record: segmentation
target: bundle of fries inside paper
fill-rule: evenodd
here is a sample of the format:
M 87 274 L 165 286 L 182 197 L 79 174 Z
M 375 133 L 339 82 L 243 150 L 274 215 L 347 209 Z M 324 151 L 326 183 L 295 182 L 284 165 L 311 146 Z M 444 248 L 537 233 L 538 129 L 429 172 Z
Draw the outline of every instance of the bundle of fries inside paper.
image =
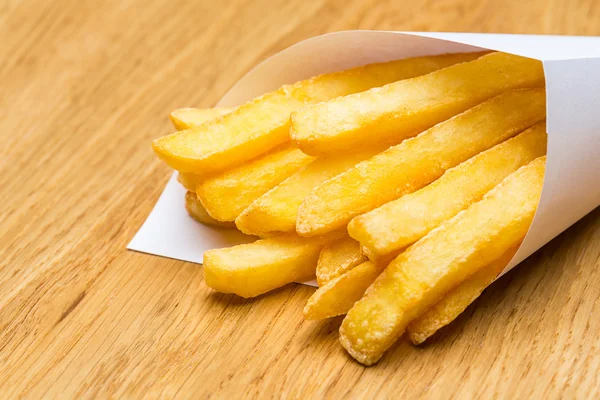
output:
M 232 109 L 178 109 L 170 117 L 179 131 L 155 140 L 152 147 L 158 156 L 179 173 L 179 181 L 186 188 L 185 207 L 198 222 L 234 229 L 258 237 L 255 242 L 206 252 L 204 256 L 205 284 L 218 291 L 251 298 L 295 281 L 317 278 L 319 287 L 303 309 L 307 319 L 322 319 L 345 314 L 340 330 L 340 341 L 349 354 L 364 365 L 376 363 L 390 346 L 405 333 L 417 345 L 454 320 L 505 268 L 522 242 L 533 219 L 542 190 L 546 150 L 546 104 L 543 69 L 540 61 L 499 52 L 474 52 L 412 58 L 376 64 L 326 74 L 283 86 Z

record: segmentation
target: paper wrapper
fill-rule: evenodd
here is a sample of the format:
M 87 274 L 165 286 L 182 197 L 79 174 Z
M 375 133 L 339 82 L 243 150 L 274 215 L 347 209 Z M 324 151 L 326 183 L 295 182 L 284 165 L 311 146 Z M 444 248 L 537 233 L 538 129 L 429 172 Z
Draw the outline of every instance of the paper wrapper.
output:
M 600 37 L 586 37 L 444 33 L 410 33 L 379 31 L 344 31 L 316 37 L 299 43 L 266 60 L 243 77 L 219 102 L 219 106 L 232 107 L 286 84 L 327 72 L 332 72 L 366 64 L 410 57 L 487 49 L 502 51 L 541 60 L 545 71 L 547 98 L 548 151 L 544 186 L 536 215 L 525 239 L 512 261 L 502 273 L 505 273 L 600 204 Z M 230 230 L 214 228 L 197 223 L 188 216 L 183 204 L 185 191 L 173 175 L 150 215 L 129 245 L 129 249 L 187 261 L 201 263 L 206 250 L 252 241 L 249 237 Z

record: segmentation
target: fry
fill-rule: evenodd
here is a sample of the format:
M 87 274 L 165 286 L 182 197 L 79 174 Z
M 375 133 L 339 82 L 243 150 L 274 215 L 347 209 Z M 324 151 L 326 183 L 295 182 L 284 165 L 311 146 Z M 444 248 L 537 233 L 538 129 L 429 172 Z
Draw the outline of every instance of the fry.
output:
M 309 194 L 299 208 L 296 229 L 301 236 L 319 235 L 343 227 L 354 217 L 423 187 L 441 176 L 446 170 L 507 139 L 545 118 L 545 94 L 543 89 L 530 89 L 505 93 L 481 104 L 385 151 L 329 180 Z
M 187 190 L 196 193 L 196 188 L 199 182 L 201 182 L 202 178 L 201 176 L 195 174 L 183 173 L 179 172 L 177 176 L 178 182 Z
M 228 171 L 209 178 L 198 184 L 196 191 L 199 198 L 209 214 L 214 218 L 221 221 L 234 221 L 244 209 L 248 207 L 252 202 L 287 178 L 292 175 L 311 162 L 313 158 L 288 145 L 284 145 L 284 147 L 277 149 L 266 155 Z
M 453 64 L 478 57 L 481 53 L 470 53 L 408 59 L 364 66 L 340 72 L 325 74 L 289 85 L 284 85 L 279 89 L 256 98 L 236 108 L 231 112 L 216 120 L 205 123 L 195 128 L 179 132 L 156 139 L 153 143 L 154 152 L 170 166 L 178 171 L 192 173 L 216 173 L 239 165 L 289 141 L 290 113 L 307 105 L 362 91 L 392 82 L 425 74 Z
M 365 261 L 366 257 L 361 254 L 360 246 L 358 242 L 348 237 L 345 237 L 329 245 L 322 250 L 319 256 L 316 272 L 316 277 L 320 287 L 334 278 L 346 272 Z
M 256 200 L 245 209 L 235 221 L 239 230 L 247 234 L 258 235 L 271 234 L 277 232 L 294 232 L 296 228 L 296 222 L 298 210 L 304 199 L 313 189 L 329 179 L 347 170 L 360 162 L 369 158 L 383 150 L 384 149 L 373 149 L 337 157 L 317 159 Z
M 197 108 L 181 108 L 172 111 L 170 115 L 170 119 L 177 130 L 184 130 L 199 125 L 223 115 L 231 111 L 231 109 L 223 108 L 209 108 L 205 109 Z M 184 173 L 178 172 L 178 180 L 186 190 L 195 192 L 197 186 L 200 181 L 206 178 L 198 174 Z M 210 217 L 204 210 L 202 214 L 206 217 L 210 218 L 211 221 L 217 221 Z M 198 206 L 202 207 L 199 203 Z
M 189 215 L 197 221 L 201 223 L 220 227 L 229 228 L 235 228 L 234 223 L 230 222 L 224 222 L 216 220 L 209 215 L 204 208 L 198 199 L 196 193 L 188 191 L 185 196 L 185 206 L 187 211 Z
M 178 131 L 184 130 L 196 127 L 206 122 L 217 118 L 230 112 L 233 109 L 225 108 L 208 108 L 204 109 L 200 108 L 180 108 L 172 111 L 169 116 L 172 123 Z
M 498 275 L 509 263 L 520 246 L 515 246 L 504 254 L 498 259 L 475 273 L 449 292 L 445 294 L 443 298 L 408 325 L 407 330 L 408 335 L 413 344 L 418 345 L 422 343 L 443 327 L 449 324 L 461 314 L 472 302 L 476 300 L 486 287 L 490 285 Z
M 341 275 L 336 277 L 318 289 L 309 299 L 305 307 L 303 312 L 306 319 L 313 320 L 323 319 L 345 314 L 363 295 L 366 290 L 375 280 L 386 266 L 386 264 L 377 264 L 370 261 L 366 261 Z
M 540 122 L 522 133 L 485 151 L 449 170 L 440 178 L 431 184 L 411 194 L 406 195 L 360 216 L 355 217 L 348 225 L 348 231 L 351 237 L 357 240 L 371 251 L 381 255 L 390 253 L 412 244 L 445 221 L 478 200 L 510 174 L 536 158 L 545 155 L 547 138 L 545 122 Z
M 293 113 L 291 117 L 292 122 L 290 134 L 293 142 L 307 154 L 322 156 L 351 150 L 367 144 L 393 145 L 461 112 L 501 93 L 520 88 L 544 87 L 544 74 L 541 62 L 505 53 L 491 53 L 473 61 L 456 65 L 422 76 L 390 84 L 360 93 L 339 98 L 304 108 Z
M 519 243 L 525 235 L 532 221 L 542 189 L 545 161 L 545 156 L 537 159 L 513 173 L 476 203 L 435 229 L 396 258 L 371 286 L 362 299 L 356 303 L 348 313 L 340 328 L 340 342 L 355 359 L 366 365 L 371 365 L 378 361 L 386 350 L 402 334 L 409 323 L 442 298 L 444 294 L 486 265 L 498 259 L 509 249 Z
M 405 249 L 400 249 L 391 253 L 383 255 L 378 254 L 374 252 L 365 246 L 361 246 L 361 254 L 369 260 L 379 264 L 383 264 L 388 265 L 397 255 Z
M 250 244 L 243 244 L 232 247 L 208 251 L 204 255 L 204 278 L 207 285 L 215 290 L 225 293 L 233 293 L 246 298 L 254 297 L 292 282 L 309 280 L 315 276 L 315 269 L 320 251 L 324 246 L 341 236 L 338 234 L 312 238 L 301 238 L 294 234 L 288 234 L 266 239 L 262 239 Z

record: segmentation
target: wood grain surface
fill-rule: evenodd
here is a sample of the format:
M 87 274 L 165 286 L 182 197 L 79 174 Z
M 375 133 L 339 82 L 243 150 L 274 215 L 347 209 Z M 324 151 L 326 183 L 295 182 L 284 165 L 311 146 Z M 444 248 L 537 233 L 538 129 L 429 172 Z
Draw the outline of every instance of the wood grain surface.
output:
M 320 398 L 363 397 L 450 398 L 599 398 L 600 390 L 600 209 L 591 213 L 492 286 L 464 315 L 425 346 L 413 347 L 402 340 L 376 367 L 364 368 L 348 357 L 336 340 L 340 320 L 305 322 L 300 311 L 314 289 L 293 284 L 251 301 L 211 292 L 204 284 L 200 266 L 126 251 L 125 247 L 148 214 L 171 173 L 152 153 L 150 140 L 172 130 L 167 118 L 168 111 L 181 106 L 212 106 L 247 70 L 268 56 L 300 40 L 326 32 L 348 29 L 375 29 L 600 35 L 600 2 L 593 0 L 444 0 L 428 1 L 312 0 L 144 1 L 138 0 L 0 0 L 0 398 L 56 398 Z

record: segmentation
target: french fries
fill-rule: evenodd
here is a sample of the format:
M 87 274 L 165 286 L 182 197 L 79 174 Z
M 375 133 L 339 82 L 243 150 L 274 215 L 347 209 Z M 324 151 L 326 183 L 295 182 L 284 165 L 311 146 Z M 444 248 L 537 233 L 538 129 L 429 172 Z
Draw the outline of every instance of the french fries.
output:
M 295 232 L 298 209 L 307 195 L 315 188 L 327 180 L 347 170 L 362 161 L 369 158 L 384 149 L 372 149 L 343 156 L 317 159 L 250 204 L 238 217 L 235 221 L 238 229 L 246 234 L 257 235 L 273 234 L 279 232 Z
M 318 261 L 316 271 L 316 276 L 319 286 L 322 286 L 334 278 L 345 273 L 366 260 L 366 257 L 361 254 L 360 244 L 356 241 L 348 237 L 343 238 L 330 244 L 321 251 Z
M 190 173 L 216 173 L 239 165 L 265 153 L 274 148 L 289 142 L 290 114 L 304 106 L 359 92 L 388 83 L 421 75 L 461 62 L 478 58 L 482 53 L 468 53 L 414 58 L 369 65 L 338 72 L 320 75 L 291 85 L 284 85 L 279 89 L 256 98 L 238 107 L 214 121 L 210 121 L 194 128 L 161 137 L 152 143 L 156 155 L 177 171 Z
M 478 200 L 507 176 L 532 160 L 545 154 L 547 138 L 545 122 L 540 122 L 522 133 L 481 153 L 449 170 L 440 178 L 431 184 L 411 194 L 406 195 L 360 216 L 354 218 L 348 225 L 348 231 L 351 237 L 357 240 L 371 251 L 380 255 L 388 254 L 408 246 L 448 219 Z
M 334 278 L 316 291 L 309 299 L 305 307 L 303 312 L 306 319 L 313 320 L 323 319 L 345 314 L 363 295 L 365 291 L 373 282 L 381 272 L 385 268 L 386 264 L 377 264 L 371 261 L 365 261 L 359 265 Z
M 220 292 L 227 293 L 233 293 L 246 298 L 254 297 L 292 282 L 309 280 L 315 276 L 315 270 L 319 254 L 323 247 L 340 237 L 336 234 L 308 239 L 299 237 L 293 233 L 274 237 L 232 247 L 208 251 L 204 255 L 204 275 L 205 283 L 210 287 Z
M 313 160 L 313 158 L 290 146 L 283 146 L 246 164 L 212 177 L 189 173 L 178 172 L 178 181 L 189 191 L 197 192 L 204 205 L 196 205 L 202 207 L 211 221 L 231 222 L 251 203 L 258 197 L 275 186 Z M 185 108 L 175 110 L 169 115 L 176 128 L 198 126 L 219 116 L 225 115 L 232 110 L 223 108 L 207 109 Z
M 390 145 L 395 144 L 498 94 L 515 89 L 544 87 L 543 67 L 540 61 L 497 52 L 489 54 L 470 62 L 455 65 L 423 76 L 393 83 L 349 96 L 341 97 L 296 111 L 292 113 L 291 137 L 298 147 L 308 154 L 322 156 L 351 150 L 366 145 Z
M 519 246 L 515 246 L 509 250 L 498 259 L 475 273 L 449 292 L 445 294 L 443 298 L 424 313 L 408 325 L 407 332 L 410 339 L 413 344 L 418 345 L 422 343 L 443 327 L 449 324 L 461 314 L 472 302 L 476 300 L 486 287 L 490 285 L 498 275 L 509 263 L 517 251 Z
M 367 247 L 361 245 L 361 254 L 369 260 L 379 264 L 383 264 L 388 265 L 398 254 L 405 249 L 401 249 L 397 251 L 383 255 L 378 254 L 374 252 Z
M 198 199 L 196 193 L 188 191 L 185 196 L 185 206 L 187 211 L 189 215 L 197 221 L 201 223 L 220 227 L 229 228 L 234 228 L 235 226 L 233 222 L 224 222 L 216 220 L 209 215 L 204 208 Z
M 400 255 L 392 262 L 348 313 L 340 328 L 340 340 L 345 349 L 357 360 L 366 365 L 373 365 L 404 331 L 409 323 L 442 298 L 444 294 L 486 265 L 494 261 L 524 238 L 533 218 L 542 189 L 545 163 L 545 156 L 537 159 L 513 173 L 476 203 L 435 229 Z
M 187 190 L 195 194 L 197 185 L 202 181 L 202 177 L 198 175 L 194 174 L 182 173 L 178 173 L 177 178 L 178 182 Z
M 296 230 L 302 236 L 320 235 L 343 227 L 354 217 L 421 188 L 440 177 L 444 171 L 509 138 L 537 122 L 545 119 L 545 94 L 543 89 L 530 89 L 505 93 L 472 108 L 460 114 L 357 165 L 323 184 L 308 195 L 298 210 Z
M 206 109 L 196 108 L 182 108 L 173 110 L 169 116 L 172 123 L 178 131 L 190 129 L 199 126 L 206 122 L 217 118 L 230 112 L 231 112 L 231 109 L 225 108 L 210 108 Z
M 179 109 L 173 110 L 169 116 L 173 124 L 178 131 L 188 129 L 202 124 L 213 119 L 215 119 L 231 111 L 230 109 L 222 108 L 211 108 L 207 109 L 195 108 L 181 108 Z M 197 186 L 205 177 L 198 174 L 184 173 L 178 172 L 178 180 L 187 191 L 195 192 Z M 204 212 L 202 214 L 207 216 L 213 221 L 217 221 Z M 198 206 L 202 207 L 199 203 Z
M 189 214 L 202 223 L 233 228 L 262 238 L 253 243 L 209 251 L 204 254 L 204 282 L 214 290 L 252 298 L 292 282 L 316 278 L 320 286 L 308 300 L 303 312 L 306 319 L 322 319 L 347 314 L 340 328 L 340 343 L 359 362 L 372 366 L 405 331 L 413 343 L 418 345 L 453 320 L 489 286 L 514 255 L 528 231 L 541 194 L 546 160 L 546 110 L 543 67 L 539 61 L 501 53 L 486 52 L 414 58 L 377 64 L 321 75 L 288 85 L 254 99 L 234 109 L 176 109 L 169 115 L 178 132 L 155 140 L 152 147 L 158 156 L 178 171 L 178 181 L 188 190 L 184 203 Z
M 290 176 L 311 162 L 314 158 L 289 145 L 285 145 L 281 148 L 277 149 L 266 155 L 205 180 L 197 185 L 196 190 L 198 197 L 209 214 L 214 218 L 221 221 L 234 221 L 252 202 Z

